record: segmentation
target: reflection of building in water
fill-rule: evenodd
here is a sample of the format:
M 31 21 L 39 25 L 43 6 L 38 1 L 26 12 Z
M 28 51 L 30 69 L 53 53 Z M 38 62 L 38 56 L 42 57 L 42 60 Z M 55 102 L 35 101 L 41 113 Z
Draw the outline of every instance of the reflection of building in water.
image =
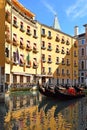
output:
M 60 106 L 62 103 L 60 102 L 54 102 L 54 100 L 49 100 L 43 97 L 39 94 L 34 95 L 30 94 L 25 94 L 27 95 L 18 95 L 20 96 L 15 95 L 11 95 L 10 98 L 11 99 L 7 101 L 9 109 L 8 112 L 5 117 L 5 124 L 4 124 L 6 129 L 17 129 L 17 128 L 21 130 L 23 129 L 24 130 L 30 129 L 31 130 L 82 130 L 86 128 L 87 128 L 87 123 L 86 125 L 87 119 L 86 111 L 87 109 L 87 102 L 85 99 L 83 103 L 81 100 L 77 102 L 72 101 L 74 102 L 72 103 L 71 101 L 69 104 L 64 102 L 63 103 L 65 103 L 64 108 L 59 110 Z M 55 113 L 56 109 L 57 111 L 56 116 Z M 42 106 L 40 105 L 41 103 L 42 105 Z M 65 105 L 68 104 L 67 106 Z M 52 104 L 54 105 L 51 105 Z
M 84 100 L 80 102 L 79 103 L 79 108 L 78 106 L 79 110 L 79 117 L 81 118 L 78 118 L 78 125 L 79 123 L 78 127 L 79 129 L 77 130 L 82 129 L 80 130 L 85 130 L 86 127 L 87 129 L 87 99 Z

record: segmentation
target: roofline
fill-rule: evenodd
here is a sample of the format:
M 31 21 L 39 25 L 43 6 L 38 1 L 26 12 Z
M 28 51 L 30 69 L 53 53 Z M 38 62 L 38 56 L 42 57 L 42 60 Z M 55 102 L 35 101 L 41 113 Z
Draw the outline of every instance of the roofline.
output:
M 43 24 L 42 24 L 38 22 L 40 24 L 42 25 L 40 26 L 44 26 L 55 31 L 59 32 L 72 38 L 74 38 L 74 36 L 72 36 L 68 34 L 61 31 L 62 30 L 54 29 L 53 27 Z M 77 38 L 75 38 L 75 39 L 76 39 Z
M 35 18 L 35 14 L 33 13 L 22 5 L 21 3 L 16 0 L 12 0 L 12 4 L 13 4 L 24 13 L 28 16 L 33 18 L 34 16 Z

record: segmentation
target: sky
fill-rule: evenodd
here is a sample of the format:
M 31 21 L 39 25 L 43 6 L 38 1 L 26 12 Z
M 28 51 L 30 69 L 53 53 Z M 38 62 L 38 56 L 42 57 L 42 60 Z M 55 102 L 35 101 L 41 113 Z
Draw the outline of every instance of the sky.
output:
M 61 29 L 61 31 L 72 36 L 74 35 L 74 27 L 77 26 L 79 27 L 79 31 L 78 29 L 79 34 L 84 33 L 85 31 L 85 29 L 83 25 L 86 24 L 87 24 L 87 0 L 18 0 L 21 4 L 36 15 L 35 18 L 35 19 L 41 23 L 46 25 L 49 26 L 53 26 L 54 20 L 55 15 L 57 15 L 58 19 Z

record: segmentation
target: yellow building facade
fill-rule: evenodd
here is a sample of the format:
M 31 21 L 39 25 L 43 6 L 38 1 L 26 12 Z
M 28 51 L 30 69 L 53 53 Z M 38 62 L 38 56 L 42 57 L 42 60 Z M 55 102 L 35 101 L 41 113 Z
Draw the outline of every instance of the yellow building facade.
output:
M 69 84 L 73 85 L 77 83 L 78 83 L 78 44 L 75 38 L 60 31 L 51 27 L 44 25 L 40 23 L 35 20 L 35 14 L 34 14 L 28 10 L 16 0 L 2 0 L 0 6 L 0 17 L 3 21 L 0 21 L 0 35 L 1 33 L 0 42 L 0 51 L 1 49 L 0 62 L 0 72 L 3 76 L 3 78 L 0 78 L 0 83 L 4 84 L 5 83 L 9 85 L 13 84 L 14 83 L 29 83 L 38 82 L 42 83 L 44 82 L 48 83 L 61 84 L 66 85 L 64 84 Z

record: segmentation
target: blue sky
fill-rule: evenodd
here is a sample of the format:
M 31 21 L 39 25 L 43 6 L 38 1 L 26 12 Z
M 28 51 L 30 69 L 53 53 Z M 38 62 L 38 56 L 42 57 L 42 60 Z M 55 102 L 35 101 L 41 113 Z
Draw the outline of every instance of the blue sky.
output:
M 49 26 L 53 26 L 53 23 L 55 14 L 57 14 L 61 29 L 61 31 L 62 31 L 73 36 L 74 34 L 74 27 L 77 26 L 79 27 L 79 33 L 84 33 L 84 29 L 83 25 L 87 23 L 87 0 L 19 0 L 19 2 L 32 12 L 36 15 L 36 20 L 37 20 L 43 24 L 45 24 Z

